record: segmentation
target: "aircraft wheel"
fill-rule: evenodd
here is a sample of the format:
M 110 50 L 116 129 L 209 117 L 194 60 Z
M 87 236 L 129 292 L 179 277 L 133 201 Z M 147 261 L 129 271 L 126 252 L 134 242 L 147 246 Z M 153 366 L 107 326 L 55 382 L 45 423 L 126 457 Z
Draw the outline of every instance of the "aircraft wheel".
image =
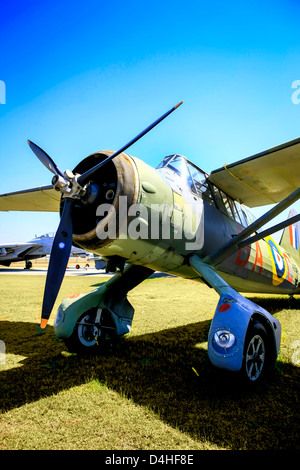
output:
M 244 357 L 242 370 L 242 374 L 248 384 L 255 384 L 261 381 L 261 380 L 269 366 L 271 361 L 271 351 L 270 346 L 265 328 L 260 322 L 256 321 L 249 329 L 246 338 L 244 348 Z
M 86 311 L 79 319 L 76 323 L 72 334 L 70 337 L 64 340 L 67 347 L 69 351 L 74 352 L 95 352 L 98 347 L 98 340 L 99 330 L 96 325 L 95 322 L 97 311 L 96 307 Z
M 79 263 L 78 265 L 77 263 L 75 267 L 77 268 L 75 269 L 77 269 L 81 268 L 80 267 Z

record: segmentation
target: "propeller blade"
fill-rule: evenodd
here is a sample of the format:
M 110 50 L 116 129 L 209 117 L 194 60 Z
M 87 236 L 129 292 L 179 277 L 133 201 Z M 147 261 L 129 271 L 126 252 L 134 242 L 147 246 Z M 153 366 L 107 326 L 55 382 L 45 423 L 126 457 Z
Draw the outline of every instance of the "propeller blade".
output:
M 44 329 L 46 326 L 52 310 L 62 283 L 70 254 L 72 245 L 72 237 L 73 233 L 72 220 L 72 215 L 73 199 L 66 198 L 62 215 L 58 229 L 55 236 L 51 252 L 46 281 L 44 295 L 40 327 Z
M 170 114 L 184 102 L 182 101 L 179 103 L 164 114 L 145 129 L 133 139 L 113 154 L 100 163 L 84 173 L 78 178 L 78 182 L 82 187 L 87 183 L 95 171 L 96 171 L 101 167 L 118 155 L 123 152 L 136 142 L 147 133 L 151 130 Z
M 73 227 L 72 226 L 72 211 L 74 199 L 66 198 L 60 223 L 54 239 L 48 269 L 45 287 L 40 326 L 43 330 L 46 326 L 61 286 L 65 273 L 72 246 Z M 81 175 L 77 178 L 77 182 L 80 186 L 84 186 L 95 172 L 109 161 L 127 149 L 157 125 L 183 103 L 181 101 L 155 121 L 129 142 L 116 152 L 106 159 Z M 56 165 L 49 155 L 34 143 L 28 140 L 28 144 L 38 158 L 43 164 L 47 168 L 55 175 L 60 176 L 66 180 L 64 174 Z
M 29 140 L 28 139 L 28 144 L 32 150 L 44 166 L 52 172 L 53 174 L 62 176 L 64 179 L 64 175 L 63 173 L 56 165 L 49 155 L 43 150 L 35 144 Z

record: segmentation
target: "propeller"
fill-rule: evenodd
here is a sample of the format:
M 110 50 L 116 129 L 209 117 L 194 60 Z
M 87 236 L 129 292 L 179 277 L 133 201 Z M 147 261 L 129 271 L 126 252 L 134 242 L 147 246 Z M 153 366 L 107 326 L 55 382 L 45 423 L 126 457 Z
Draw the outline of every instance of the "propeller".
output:
M 51 171 L 54 175 L 58 175 L 64 178 L 64 174 L 63 173 L 56 165 L 49 155 L 43 150 L 38 146 L 29 140 L 28 139 L 28 144 L 32 150 L 44 166 Z
M 64 277 L 72 246 L 72 237 L 73 233 L 72 218 L 73 199 L 67 198 L 65 202 L 60 222 L 52 246 L 46 281 L 43 302 L 40 328 L 46 328 L 47 323 Z
M 157 125 L 183 103 L 181 101 L 155 121 L 134 138 L 121 148 L 110 156 L 81 175 L 74 175 L 68 170 L 64 173 L 59 169 L 55 163 L 45 151 L 32 142 L 28 140 L 28 144 L 42 164 L 55 175 L 52 180 L 52 184 L 64 195 L 65 201 L 61 218 L 53 243 L 50 258 L 45 286 L 40 326 L 43 330 L 46 326 L 55 302 L 62 283 L 70 254 L 72 245 L 73 228 L 72 219 L 73 202 L 80 199 L 85 192 L 85 188 L 94 173 L 101 167 L 127 149 Z
M 80 185 L 84 185 L 98 169 L 114 158 L 118 155 L 126 150 L 157 125 L 183 103 L 182 101 L 176 105 L 164 114 L 151 124 L 134 138 L 125 145 L 120 149 L 106 159 L 101 162 L 89 170 L 88 170 L 78 178 L 78 182 Z

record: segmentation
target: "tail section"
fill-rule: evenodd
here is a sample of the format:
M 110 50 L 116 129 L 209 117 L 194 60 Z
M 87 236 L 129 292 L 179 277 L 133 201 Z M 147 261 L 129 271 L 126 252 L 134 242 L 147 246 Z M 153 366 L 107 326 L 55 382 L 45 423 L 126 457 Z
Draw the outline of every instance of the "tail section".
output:
M 300 262 L 300 249 L 299 251 L 300 245 L 300 222 L 291 225 L 284 229 L 280 242 L 280 246 L 292 256 L 296 261 Z M 293 209 L 291 209 L 288 218 L 296 216 L 297 212 Z

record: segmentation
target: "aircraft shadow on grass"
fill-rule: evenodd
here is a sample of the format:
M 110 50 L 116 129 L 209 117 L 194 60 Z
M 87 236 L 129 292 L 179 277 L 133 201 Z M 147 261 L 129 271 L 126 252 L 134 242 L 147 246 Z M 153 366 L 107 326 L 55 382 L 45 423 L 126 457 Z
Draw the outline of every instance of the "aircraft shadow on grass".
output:
M 154 411 L 161 420 L 196 439 L 208 440 L 217 445 L 232 449 L 299 449 L 299 428 L 297 424 L 295 403 L 298 395 L 296 375 L 300 370 L 295 366 L 278 362 L 272 376 L 255 390 L 242 389 L 235 376 L 213 368 L 209 361 L 204 345 L 207 339 L 210 321 L 200 322 L 139 336 L 130 335 L 117 343 L 111 351 L 104 351 L 102 355 L 64 357 L 61 353 L 65 348 L 64 343 L 55 341 L 53 329 L 50 325 L 42 336 L 36 334 L 36 325 L 31 323 L 2 321 L 0 325 L 0 339 L 5 342 L 7 355 L 25 356 L 14 369 L 0 369 L 0 410 L 4 412 L 92 380 L 97 380 L 138 404 Z

